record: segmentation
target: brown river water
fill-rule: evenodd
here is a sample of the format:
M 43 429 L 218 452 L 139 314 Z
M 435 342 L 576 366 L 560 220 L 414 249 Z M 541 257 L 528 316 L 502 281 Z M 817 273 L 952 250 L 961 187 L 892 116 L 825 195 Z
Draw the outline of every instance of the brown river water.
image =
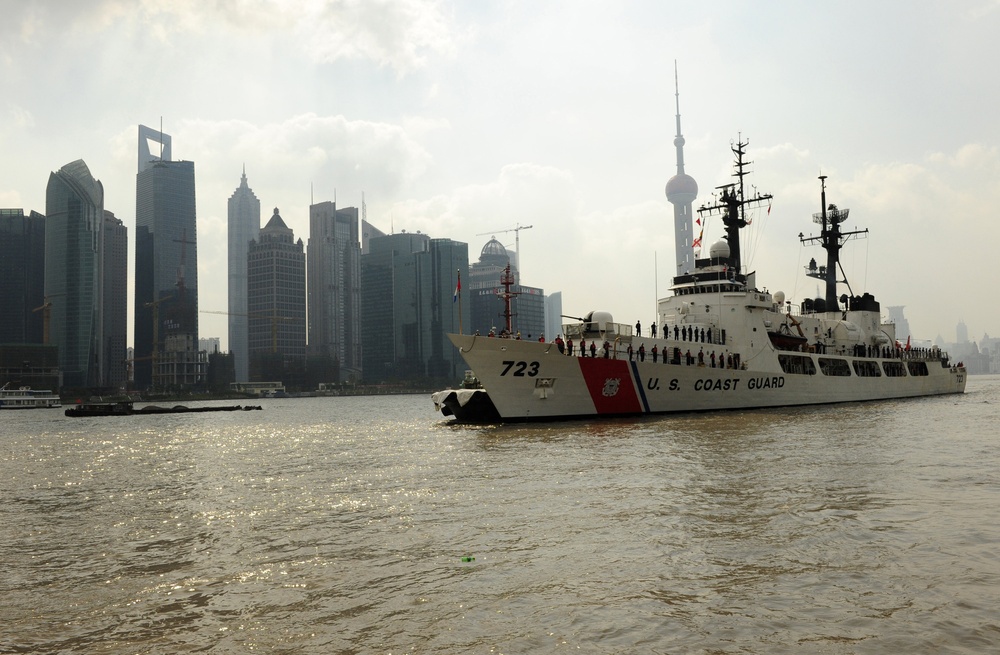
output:
M 0 653 L 743 653 L 1000 653 L 1000 376 L 972 377 L 965 395 L 902 401 L 607 421 L 476 427 L 452 425 L 435 413 L 427 396 L 407 396 L 263 400 L 263 411 L 69 419 L 60 410 L 4 411 L 0 421 Z

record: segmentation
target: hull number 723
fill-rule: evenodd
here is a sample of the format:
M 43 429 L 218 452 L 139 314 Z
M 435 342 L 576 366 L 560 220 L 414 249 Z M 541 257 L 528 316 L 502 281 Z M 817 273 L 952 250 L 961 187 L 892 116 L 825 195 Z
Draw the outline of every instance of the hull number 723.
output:
M 539 361 L 534 361 L 530 362 L 520 361 L 506 360 L 501 363 L 505 366 L 499 375 L 505 376 L 509 373 L 514 376 L 518 377 L 522 377 L 526 375 L 529 377 L 535 377 L 539 371 Z

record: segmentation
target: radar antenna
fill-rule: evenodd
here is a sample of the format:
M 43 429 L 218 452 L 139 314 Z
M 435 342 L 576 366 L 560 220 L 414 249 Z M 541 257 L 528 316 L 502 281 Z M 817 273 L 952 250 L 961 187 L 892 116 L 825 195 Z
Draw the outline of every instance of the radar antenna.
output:
M 852 238 L 860 238 L 868 233 L 867 229 L 841 233 L 840 226 L 849 217 L 849 209 L 840 209 L 834 203 L 827 206 L 825 185 L 826 175 L 821 175 L 817 178 L 821 181 L 821 212 L 813 214 L 813 221 L 821 226 L 821 235 L 806 237 L 800 233 L 799 237 L 802 244 L 819 242 L 827 252 L 827 265 L 816 267 L 814 259 L 806 269 L 807 276 L 825 280 L 825 298 L 826 306 L 830 311 L 838 306 L 836 273 L 839 268 L 850 293 L 854 294 L 847 280 L 839 259 L 839 252 L 843 244 Z
M 752 163 L 744 159 L 749 141 L 741 141 L 737 140 L 731 149 L 735 156 L 733 177 L 737 178 L 737 182 L 715 187 L 721 191 L 716 204 L 707 204 L 698 209 L 699 215 L 709 216 L 721 213 L 726 232 L 726 238 L 730 251 L 729 262 L 739 276 L 742 272 L 742 266 L 739 230 L 751 223 L 746 217 L 746 208 L 759 206 L 773 198 L 772 194 L 760 194 L 753 186 L 753 195 L 748 197 L 745 191 L 744 179 L 749 173 L 747 167 Z

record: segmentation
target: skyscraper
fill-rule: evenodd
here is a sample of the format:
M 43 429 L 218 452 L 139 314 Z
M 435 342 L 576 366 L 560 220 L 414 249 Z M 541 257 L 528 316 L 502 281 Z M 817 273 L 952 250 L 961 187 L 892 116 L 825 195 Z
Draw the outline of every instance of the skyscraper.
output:
M 470 302 L 457 302 L 455 294 L 458 273 L 469 279 L 467 244 L 445 239 L 432 239 L 425 235 L 403 233 L 371 238 L 370 251 L 363 257 L 363 346 L 366 381 L 375 382 L 394 380 L 401 381 L 455 380 L 460 377 L 464 365 L 458 352 L 447 338 L 449 332 L 467 331 L 470 323 Z
M 117 218 L 112 212 L 104 209 L 103 289 L 103 309 L 104 371 L 105 379 L 102 386 L 118 389 L 125 387 L 127 378 L 127 352 L 128 256 L 127 229 L 122 220 Z
M 26 216 L 22 209 L 10 209 L 0 208 L 0 281 L 0 317 L 0 344 L 43 343 L 43 311 L 34 311 L 44 304 L 45 246 L 45 216 L 33 210 Z
M 48 302 L 50 341 L 58 347 L 59 366 L 63 374 L 63 385 L 70 387 L 98 387 L 104 383 L 103 367 L 107 364 L 104 354 L 103 313 L 104 293 L 102 263 L 104 240 L 103 184 L 93 178 L 84 160 L 77 160 L 50 174 L 46 192 L 45 267 L 45 296 Z
M 423 378 L 425 369 L 419 349 L 417 256 L 428 250 L 430 238 L 425 234 L 404 233 L 372 237 L 368 242 L 368 252 L 362 258 L 362 277 L 363 365 L 364 379 L 371 383 Z
M 244 167 L 240 185 L 228 200 L 228 275 L 229 347 L 234 356 L 235 374 L 235 382 L 245 382 L 249 380 L 247 296 L 247 255 L 250 242 L 258 238 L 260 230 L 260 201 L 248 185 Z
M 665 191 L 667 199 L 674 207 L 675 254 L 676 262 L 676 275 L 680 275 L 694 270 L 694 252 L 696 239 L 693 235 L 693 204 L 698 192 L 698 186 L 694 178 L 684 172 L 683 148 L 685 140 L 681 132 L 681 123 L 679 107 L 679 93 L 677 79 L 677 71 L 675 62 L 676 135 L 673 142 L 676 149 L 676 174 L 668 180 Z M 700 235 L 697 243 L 700 247 Z
M 251 377 L 255 381 L 287 380 L 289 373 L 301 375 L 304 371 L 306 342 L 306 263 L 302 240 L 295 241 L 293 231 L 285 224 L 276 207 L 274 213 L 255 241 L 250 242 L 248 252 L 248 342 Z
M 545 335 L 548 341 L 562 334 L 562 296 L 561 292 L 551 292 L 545 296 Z
M 463 331 L 469 317 L 468 310 L 457 302 L 456 285 L 459 273 L 468 275 L 469 265 L 468 244 L 445 238 L 430 239 L 428 251 L 417 257 L 417 269 L 420 283 L 419 292 L 421 352 L 426 363 L 426 374 L 430 379 L 447 380 L 461 380 L 465 364 L 457 350 L 446 335 Z
M 341 381 L 360 378 L 362 365 L 361 330 L 361 291 L 359 223 L 358 210 L 352 207 L 338 210 L 335 203 L 327 201 L 310 206 L 310 232 L 308 240 L 308 328 L 309 350 L 316 355 L 333 357 L 338 361 Z
M 204 372 L 205 363 L 198 355 L 198 310 L 197 243 L 194 163 L 189 161 L 171 161 L 171 136 L 140 125 L 138 167 L 136 187 L 136 248 L 134 321 L 135 381 L 138 388 L 178 386 L 195 384 Z M 149 146 L 150 140 L 160 145 L 160 155 L 153 155 Z

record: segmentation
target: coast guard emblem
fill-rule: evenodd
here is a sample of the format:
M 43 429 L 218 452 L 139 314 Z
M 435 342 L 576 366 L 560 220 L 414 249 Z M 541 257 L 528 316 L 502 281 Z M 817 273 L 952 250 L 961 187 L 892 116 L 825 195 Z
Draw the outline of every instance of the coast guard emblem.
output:
M 620 386 L 620 378 L 609 378 L 605 380 L 604 386 L 601 394 L 606 397 L 612 397 L 618 394 Z

